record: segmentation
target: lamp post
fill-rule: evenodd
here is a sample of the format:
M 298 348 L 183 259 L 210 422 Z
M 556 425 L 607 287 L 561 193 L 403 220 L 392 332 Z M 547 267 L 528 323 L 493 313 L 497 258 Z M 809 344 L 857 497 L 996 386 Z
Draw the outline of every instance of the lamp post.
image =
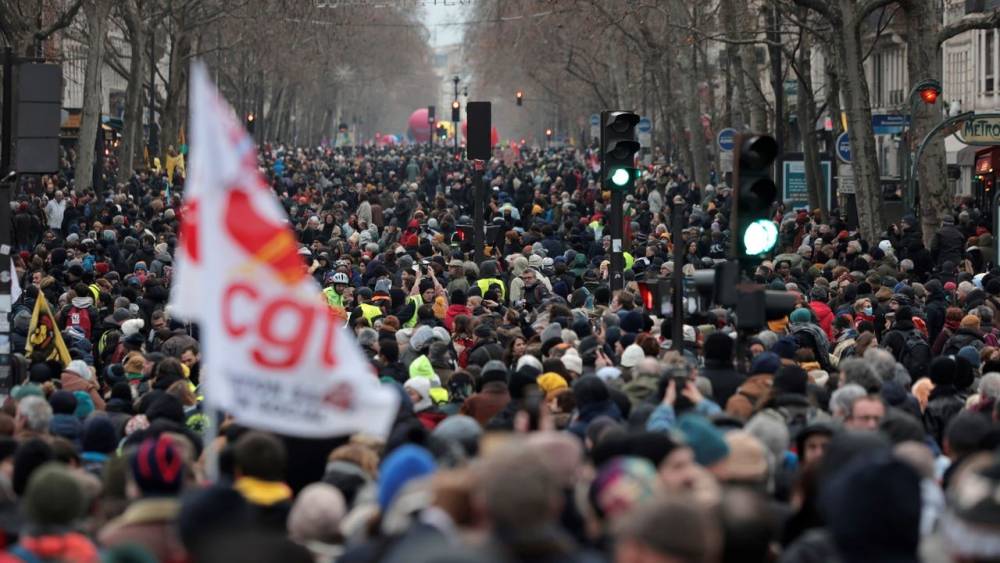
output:
M 914 211 L 915 199 L 915 180 L 912 176 L 915 170 L 911 156 L 911 144 L 915 139 L 910 138 L 913 127 L 912 123 L 916 114 L 918 101 L 931 105 L 935 104 L 941 92 L 941 83 L 935 79 L 924 79 L 912 87 L 907 96 L 908 123 L 907 130 L 907 136 L 902 157 L 903 171 L 903 179 L 907 188 L 904 194 L 904 208 L 908 211 Z
M 453 124 L 454 150 L 455 154 L 459 154 L 459 145 L 458 141 L 459 131 L 458 129 L 459 125 L 459 102 L 458 100 L 460 79 L 457 75 L 452 78 L 454 88 L 453 95 L 453 110 L 452 117 Z

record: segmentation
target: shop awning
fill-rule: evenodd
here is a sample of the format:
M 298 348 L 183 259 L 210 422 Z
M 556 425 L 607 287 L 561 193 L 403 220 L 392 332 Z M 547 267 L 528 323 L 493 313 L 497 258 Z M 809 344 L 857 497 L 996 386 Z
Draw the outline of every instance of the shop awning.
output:
M 958 166 L 971 167 L 975 164 L 977 149 L 973 146 L 966 146 L 957 153 L 956 163 Z

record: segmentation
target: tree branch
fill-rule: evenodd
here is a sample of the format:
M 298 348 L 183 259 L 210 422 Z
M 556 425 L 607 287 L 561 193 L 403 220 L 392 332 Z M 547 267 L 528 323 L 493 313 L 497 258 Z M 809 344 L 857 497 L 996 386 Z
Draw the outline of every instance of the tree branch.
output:
M 1000 10 L 996 9 L 992 12 L 987 14 L 980 14 L 968 15 L 945 26 L 938 33 L 936 39 L 936 45 L 940 46 L 947 40 L 967 31 L 973 30 L 992 29 L 1000 27 Z
M 828 2 L 824 0 L 792 0 L 796 5 L 807 8 L 814 11 L 823 17 L 836 27 L 840 19 L 839 15 L 832 10 Z
M 884 8 L 896 2 L 898 0 L 867 0 L 859 6 L 856 11 L 856 22 L 860 23 L 877 10 Z
M 48 26 L 35 31 L 34 38 L 40 41 L 46 39 L 55 32 L 66 27 L 71 24 L 82 6 L 84 0 L 74 0 L 61 14 L 59 18 Z

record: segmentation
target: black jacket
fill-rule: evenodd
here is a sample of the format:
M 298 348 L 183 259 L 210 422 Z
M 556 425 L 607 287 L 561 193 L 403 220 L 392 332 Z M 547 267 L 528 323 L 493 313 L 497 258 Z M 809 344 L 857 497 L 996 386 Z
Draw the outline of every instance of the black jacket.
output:
M 708 379 L 712 385 L 713 396 L 716 403 L 720 405 L 725 405 L 728 400 L 736 391 L 746 378 L 735 370 L 732 365 L 718 360 L 706 359 L 700 375 Z
M 930 399 L 924 411 L 923 421 L 926 432 L 934 437 L 937 443 L 941 445 L 943 441 L 943 433 L 949 421 L 956 415 L 963 410 L 965 404 L 955 387 L 951 385 L 940 385 L 931 392 Z
M 932 240 L 930 250 L 935 263 L 940 267 L 946 262 L 950 262 L 956 266 L 960 263 L 964 253 L 965 243 L 965 237 L 959 230 L 952 225 L 944 225 L 935 234 Z
M 977 351 L 982 349 L 984 345 L 983 336 L 981 332 L 977 330 L 968 328 L 959 328 L 948 340 L 940 352 L 944 355 L 950 355 L 957 354 L 964 346 L 973 346 Z

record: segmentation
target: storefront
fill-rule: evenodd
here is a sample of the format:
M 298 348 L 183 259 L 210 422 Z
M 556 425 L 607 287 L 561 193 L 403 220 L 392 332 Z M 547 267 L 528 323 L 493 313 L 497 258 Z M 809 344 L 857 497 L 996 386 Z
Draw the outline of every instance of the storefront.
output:
M 973 196 L 978 207 L 984 209 L 988 207 L 992 199 L 996 185 L 997 175 L 1000 170 L 1000 147 L 994 146 L 976 150 L 973 181 Z

